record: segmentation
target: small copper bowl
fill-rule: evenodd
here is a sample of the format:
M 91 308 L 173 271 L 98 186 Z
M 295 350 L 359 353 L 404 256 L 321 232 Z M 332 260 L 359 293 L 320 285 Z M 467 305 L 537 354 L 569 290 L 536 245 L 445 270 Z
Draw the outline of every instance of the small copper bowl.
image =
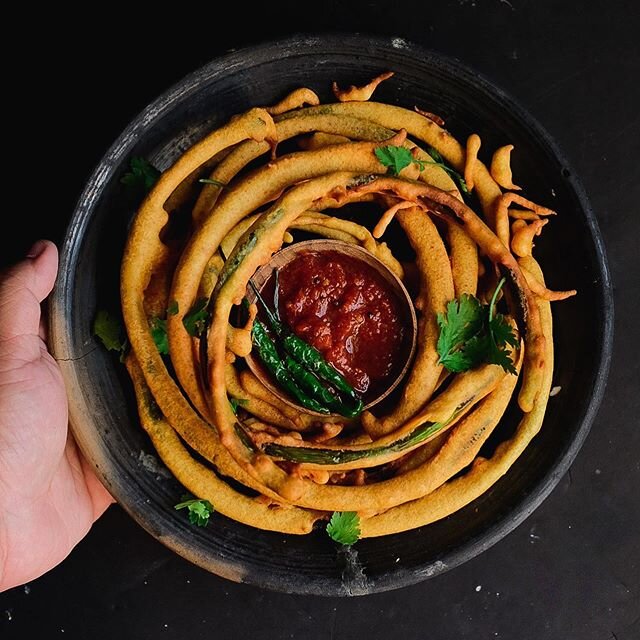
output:
M 336 252 L 365 263 L 376 271 L 390 286 L 400 301 L 402 314 L 410 325 L 409 336 L 405 340 L 403 357 L 404 361 L 397 374 L 383 391 L 366 402 L 365 409 L 369 409 L 383 401 L 400 383 L 410 367 L 416 349 L 417 335 L 417 322 L 415 310 L 409 294 L 401 280 L 385 265 L 367 250 L 359 246 L 332 239 L 314 239 L 293 244 L 275 253 L 270 261 L 257 270 L 252 279 L 254 286 L 262 293 L 275 270 L 279 270 L 303 253 L 312 251 L 318 253 L 329 251 Z M 324 415 L 302 407 L 273 383 L 272 379 L 256 357 L 250 354 L 245 359 L 248 366 L 257 378 L 275 395 L 284 402 L 307 413 L 320 416 Z M 256 295 L 252 288 L 248 286 L 246 296 L 250 303 L 256 302 Z

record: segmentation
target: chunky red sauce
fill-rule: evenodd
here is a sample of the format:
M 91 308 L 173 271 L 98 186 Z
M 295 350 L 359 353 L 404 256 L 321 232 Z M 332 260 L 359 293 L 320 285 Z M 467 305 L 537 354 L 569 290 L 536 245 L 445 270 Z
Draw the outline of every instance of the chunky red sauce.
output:
M 303 252 L 279 271 L 280 310 L 283 317 L 296 334 L 319 350 L 327 361 L 334 365 L 358 392 L 378 395 L 397 373 L 404 352 L 405 322 L 400 301 L 396 293 L 380 274 L 364 262 L 335 251 Z

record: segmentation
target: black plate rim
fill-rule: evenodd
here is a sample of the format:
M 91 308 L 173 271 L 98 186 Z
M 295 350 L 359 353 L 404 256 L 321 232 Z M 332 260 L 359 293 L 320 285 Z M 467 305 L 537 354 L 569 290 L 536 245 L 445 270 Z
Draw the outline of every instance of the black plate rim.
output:
M 278 53 L 279 57 L 287 57 L 289 52 L 304 47 L 307 55 L 326 49 L 339 49 L 347 43 L 351 46 L 366 46 L 398 52 L 446 67 L 470 78 L 482 89 L 499 97 L 518 118 L 525 122 L 566 169 L 565 178 L 580 205 L 593 243 L 599 275 L 598 299 L 594 307 L 601 309 L 600 340 L 597 356 L 598 366 L 592 395 L 574 439 L 556 464 L 518 505 L 501 520 L 464 544 L 423 565 L 401 573 L 387 572 L 376 576 L 375 588 L 364 593 L 382 592 L 412 585 L 456 567 L 488 549 L 516 528 L 538 508 L 567 472 L 583 444 L 595 419 L 604 394 L 612 356 L 614 318 L 613 291 L 604 242 L 594 213 L 584 188 L 563 151 L 549 133 L 519 101 L 466 62 L 398 36 L 367 35 L 360 32 L 329 32 L 317 34 L 300 33 L 281 39 L 267 40 L 230 51 L 214 59 L 180 79 L 138 113 L 123 130 L 96 166 L 79 198 L 63 239 L 58 280 L 51 298 L 52 309 L 63 309 L 71 293 L 71 285 L 77 264 L 76 245 L 80 240 L 103 188 L 112 178 L 121 160 L 126 157 L 148 128 L 169 109 L 176 100 L 183 99 L 196 89 L 201 78 L 211 79 L 232 69 L 242 69 L 247 57 Z M 189 552 L 172 536 L 158 536 L 158 528 L 150 514 L 120 499 L 118 486 L 97 468 L 96 473 L 108 485 L 123 508 L 140 526 L 166 546 L 195 564 L 224 577 L 235 579 L 234 563 L 225 558 L 218 558 L 218 564 L 211 558 L 204 558 L 197 551 Z M 307 577 L 297 576 L 281 581 L 257 568 L 245 582 L 259 587 L 289 593 L 331 596 L 362 595 L 346 590 L 341 582 L 324 580 L 312 585 Z M 50 317 L 50 329 L 52 334 L 61 330 L 52 313 Z M 83 446 L 83 436 L 76 433 L 81 450 Z

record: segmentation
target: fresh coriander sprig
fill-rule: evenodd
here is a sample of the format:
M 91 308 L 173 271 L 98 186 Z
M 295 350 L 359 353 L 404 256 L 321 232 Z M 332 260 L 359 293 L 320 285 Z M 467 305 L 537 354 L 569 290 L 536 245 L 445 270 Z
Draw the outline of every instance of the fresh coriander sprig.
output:
M 195 525 L 203 527 L 208 525 L 210 516 L 215 510 L 213 506 L 209 501 L 192 497 L 190 494 L 182 495 L 182 501 L 174 506 L 174 509 L 178 510 L 186 508 L 188 511 L 188 517 L 190 522 Z
M 498 295 L 506 279 L 502 278 L 498 284 L 489 304 L 484 306 L 476 297 L 465 293 L 459 298 L 447 303 L 446 312 L 437 314 L 437 320 L 440 330 L 437 346 L 440 364 L 450 371 L 457 373 L 466 371 L 484 363 L 500 365 L 507 372 L 516 374 L 516 370 L 507 345 L 515 348 L 518 344 L 518 340 L 511 326 L 503 315 L 495 312 L 495 307 Z
M 453 177 L 461 192 L 467 195 L 471 192 L 470 191 L 463 176 L 458 172 L 453 169 L 446 164 L 442 155 L 434 148 L 428 145 L 427 152 L 433 160 L 435 165 L 439 166 Z
M 510 356 L 510 352 L 506 347 L 508 345 L 514 348 L 518 346 L 518 341 L 514 332 L 504 315 L 495 312 L 495 306 L 498 295 L 505 282 L 505 278 L 501 278 L 495 290 L 489 305 L 488 320 L 490 341 L 488 361 L 493 364 L 498 364 L 506 371 L 515 375 L 517 372 Z
M 199 337 L 205 329 L 209 314 L 207 307 L 208 302 L 207 298 L 200 298 L 195 303 L 189 312 L 183 317 L 183 325 L 189 334 L 194 337 Z
M 167 315 L 174 315 L 178 314 L 179 310 L 179 306 L 177 301 L 176 300 L 172 300 L 169 304 L 167 308 Z
M 375 154 L 380 163 L 387 168 L 389 174 L 397 176 L 406 167 L 415 162 L 415 159 L 408 148 L 400 146 L 389 145 L 387 146 L 379 147 L 375 149 Z
M 105 310 L 99 310 L 94 318 L 93 327 L 93 332 L 101 341 L 107 350 L 112 350 L 118 352 L 120 356 L 120 360 L 124 359 L 128 346 L 128 342 L 121 320 Z
M 359 538 L 361 533 L 359 515 L 355 512 L 334 512 L 329 522 L 326 527 L 327 534 L 335 541 L 344 545 L 353 545 Z
M 397 176 L 405 168 L 412 164 L 416 165 L 420 171 L 424 171 L 427 165 L 431 165 L 438 166 L 454 178 L 461 192 L 469 195 L 469 190 L 463 177 L 456 171 L 447 165 L 441 155 L 433 147 L 428 147 L 427 151 L 432 159 L 432 161 L 415 158 L 407 147 L 390 145 L 381 147 L 375 149 L 375 154 L 381 164 L 387 168 L 389 174 Z
M 159 317 L 153 317 L 150 324 L 151 328 L 151 333 L 155 344 L 160 354 L 168 355 L 169 349 L 166 320 Z
M 143 157 L 135 156 L 130 159 L 129 165 L 131 169 L 121 177 L 121 183 L 127 186 L 137 188 L 141 188 L 148 192 L 154 185 L 162 173 L 157 169 L 147 160 Z

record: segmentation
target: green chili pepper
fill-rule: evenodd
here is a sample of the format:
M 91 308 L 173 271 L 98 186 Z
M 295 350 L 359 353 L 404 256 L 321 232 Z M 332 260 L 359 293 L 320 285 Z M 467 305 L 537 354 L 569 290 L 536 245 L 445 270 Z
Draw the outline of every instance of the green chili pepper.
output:
M 306 369 L 289 355 L 285 353 L 284 362 L 286 367 L 300 387 L 333 412 L 348 418 L 356 417 L 361 412 L 361 408 L 357 407 L 349 407 L 336 395 L 329 389 L 311 372 Z
M 362 449 L 333 449 L 317 447 L 293 446 L 280 445 L 273 443 L 268 443 L 263 449 L 268 455 L 289 461 L 300 463 L 311 463 L 321 465 L 333 465 L 349 463 L 364 459 L 369 459 L 396 452 L 401 452 L 413 448 L 433 436 L 446 427 L 457 417 L 460 411 L 456 410 L 447 420 L 440 422 L 426 422 L 419 426 L 401 439 L 387 445 Z
M 354 409 L 356 415 L 362 411 L 362 401 L 356 392 L 341 374 L 329 363 L 325 360 L 319 351 L 292 333 L 287 333 L 282 339 L 283 349 L 299 362 L 313 372 L 320 378 L 330 383 L 339 391 L 347 395 L 350 399 L 354 401 L 356 406 Z
M 263 364 L 273 376 L 281 387 L 307 409 L 326 414 L 330 413 L 329 409 L 321 404 L 302 390 L 281 359 L 279 355 L 275 344 L 269 335 L 263 323 L 256 319 L 253 324 L 252 332 L 252 336 L 257 352 L 259 358 Z
M 271 328 L 280 339 L 284 351 L 302 366 L 308 369 L 319 378 L 333 385 L 337 391 L 343 393 L 352 401 L 347 404 L 342 402 L 337 412 L 348 417 L 355 417 L 361 413 L 364 405 L 360 397 L 340 372 L 327 362 L 319 351 L 289 330 L 279 319 L 279 311 L 272 312 L 253 283 L 249 281 L 251 286 L 266 314 Z M 277 301 L 278 277 L 276 270 L 276 292 L 273 299 Z

